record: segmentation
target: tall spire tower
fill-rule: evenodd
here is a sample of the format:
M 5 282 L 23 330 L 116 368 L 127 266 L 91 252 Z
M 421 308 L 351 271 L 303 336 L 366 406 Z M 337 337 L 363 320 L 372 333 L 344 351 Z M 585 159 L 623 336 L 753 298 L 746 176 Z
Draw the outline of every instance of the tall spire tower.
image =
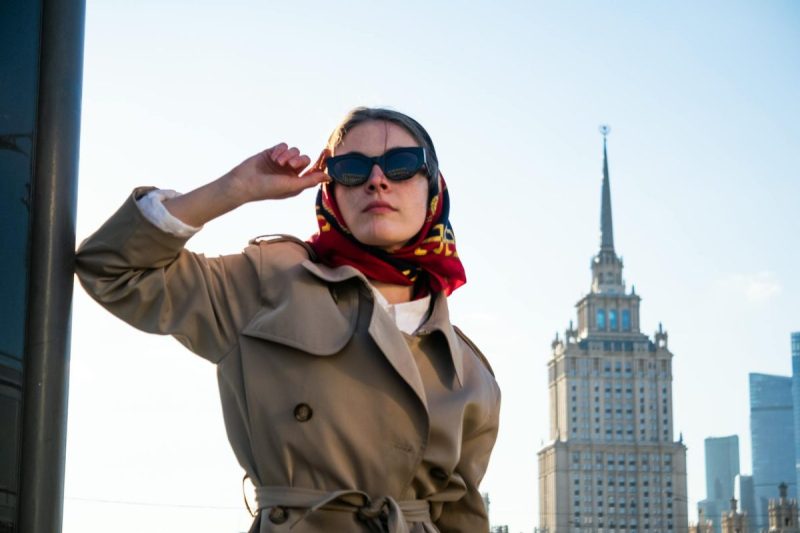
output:
M 616 253 L 614 247 L 613 225 L 612 216 L 610 183 L 607 150 L 607 137 L 610 132 L 609 126 L 603 125 L 599 128 L 603 136 L 603 170 L 601 200 L 600 235 L 600 249 L 597 255 L 592 259 L 592 284 L 591 289 L 592 293 L 621 294 L 625 292 L 625 286 L 622 277 L 623 263 Z
M 622 275 L 623 264 L 614 247 L 607 141 L 609 127 L 602 125 L 603 155 L 599 252 L 591 260 L 592 279 L 589 292 L 577 302 L 577 328 L 571 321 L 562 338 L 557 334 L 552 344 L 552 356 L 548 363 L 550 407 L 550 442 L 539 453 L 540 509 L 540 527 L 551 533 L 686 533 L 688 529 L 686 482 L 686 448 L 680 440 L 675 442 L 673 432 L 671 354 L 668 348 L 668 335 L 660 324 L 652 339 L 640 331 L 639 307 L 641 299 L 633 290 L 627 291 Z
M 613 231 L 611 204 L 610 183 L 608 166 L 607 147 L 607 137 L 610 132 L 610 128 L 605 124 L 599 128 L 603 136 L 603 172 L 602 193 L 601 216 L 601 251 L 607 251 L 614 252 Z

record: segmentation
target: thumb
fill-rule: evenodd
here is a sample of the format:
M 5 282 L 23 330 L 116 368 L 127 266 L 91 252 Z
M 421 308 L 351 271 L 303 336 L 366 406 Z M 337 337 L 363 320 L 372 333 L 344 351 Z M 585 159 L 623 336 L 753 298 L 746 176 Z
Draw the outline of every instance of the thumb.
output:
M 296 178 L 293 181 L 299 191 L 316 186 L 322 183 L 326 183 L 330 181 L 329 176 L 324 172 L 320 170 L 315 170 L 312 168 L 302 173 Z

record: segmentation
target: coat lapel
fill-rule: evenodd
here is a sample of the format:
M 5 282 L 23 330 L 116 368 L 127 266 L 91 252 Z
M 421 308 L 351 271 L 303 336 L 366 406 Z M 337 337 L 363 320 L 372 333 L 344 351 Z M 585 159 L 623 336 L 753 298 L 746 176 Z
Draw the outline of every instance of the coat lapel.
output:
M 368 332 L 373 340 L 396 371 L 413 390 L 427 411 L 427 401 L 421 376 L 413 357 L 403 336 L 391 318 L 379 305 L 374 303 L 374 297 Z M 362 273 L 350 266 L 332 267 L 304 260 L 303 265 L 307 270 L 327 283 L 338 283 L 354 278 L 360 278 L 366 287 L 370 287 L 369 283 Z
M 449 311 L 446 297 L 440 293 L 435 295 L 433 309 L 427 321 L 418 329 L 418 334 L 423 335 L 429 334 L 435 331 L 442 333 L 446 340 L 451 357 L 454 369 L 459 385 L 463 385 L 463 351 L 461 342 L 450 321 L 449 316 Z
M 427 401 L 421 376 L 412 354 L 402 334 L 389 316 L 379 305 L 373 304 L 372 314 L 368 331 L 372 338 L 395 369 L 414 391 L 427 411 Z

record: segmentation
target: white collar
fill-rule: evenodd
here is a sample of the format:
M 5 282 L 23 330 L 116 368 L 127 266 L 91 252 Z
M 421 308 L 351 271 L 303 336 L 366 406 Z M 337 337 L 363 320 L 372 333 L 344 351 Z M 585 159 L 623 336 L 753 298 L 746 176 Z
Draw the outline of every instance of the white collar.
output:
M 386 299 L 374 286 L 370 285 L 375 296 L 375 300 L 389 315 L 393 319 L 399 330 L 407 334 L 412 335 L 420 327 L 427 317 L 430 305 L 431 295 L 426 295 L 425 297 L 407 302 L 394 304 L 390 304 Z

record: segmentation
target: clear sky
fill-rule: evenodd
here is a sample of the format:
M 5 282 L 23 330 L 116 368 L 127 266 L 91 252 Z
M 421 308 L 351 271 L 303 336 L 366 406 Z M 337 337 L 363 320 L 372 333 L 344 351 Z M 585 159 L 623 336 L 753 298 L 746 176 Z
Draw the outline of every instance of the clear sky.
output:
M 433 136 L 452 199 L 451 217 L 469 280 L 451 299 L 452 317 L 490 358 L 504 394 L 500 436 L 482 489 L 490 493 L 492 522 L 529 533 L 538 522 L 537 451 L 549 437 L 546 366 L 552 338 L 575 318 L 574 304 L 590 288 L 589 260 L 598 249 L 602 141 L 597 125 L 610 123 L 609 153 L 616 248 L 625 260 L 625 279 L 642 297 L 642 329 L 650 335 L 663 321 L 673 354 L 675 427 L 688 446 L 690 514 L 704 494 L 703 438 L 739 434 L 743 472 L 750 472 L 747 372 L 790 374 L 790 332 L 800 330 L 800 4 L 793 1 L 619 2 L 328 2 L 88 1 L 77 239 L 86 238 L 139 184 L 185 191 L 211 180 L 254 152 L 284 140 L 315 156 L 342 115 L 355 105 L 390 106 L 418 118 Z M 64 532 L 105 532 L 112 520 L 116 533 L 246 531 L 251 519 L 242 511 L 241 474 L 225 439 L 213 368 L 170 339 L 144 335 L 107 314 L 76 287 L 74 312 Z M 287 232 L 306 238 L 316 229 L 313 191 L 291 200 L 250 205 L 209 224 L 188 246 L 209 255 L 238 252 L 251 236 Z

